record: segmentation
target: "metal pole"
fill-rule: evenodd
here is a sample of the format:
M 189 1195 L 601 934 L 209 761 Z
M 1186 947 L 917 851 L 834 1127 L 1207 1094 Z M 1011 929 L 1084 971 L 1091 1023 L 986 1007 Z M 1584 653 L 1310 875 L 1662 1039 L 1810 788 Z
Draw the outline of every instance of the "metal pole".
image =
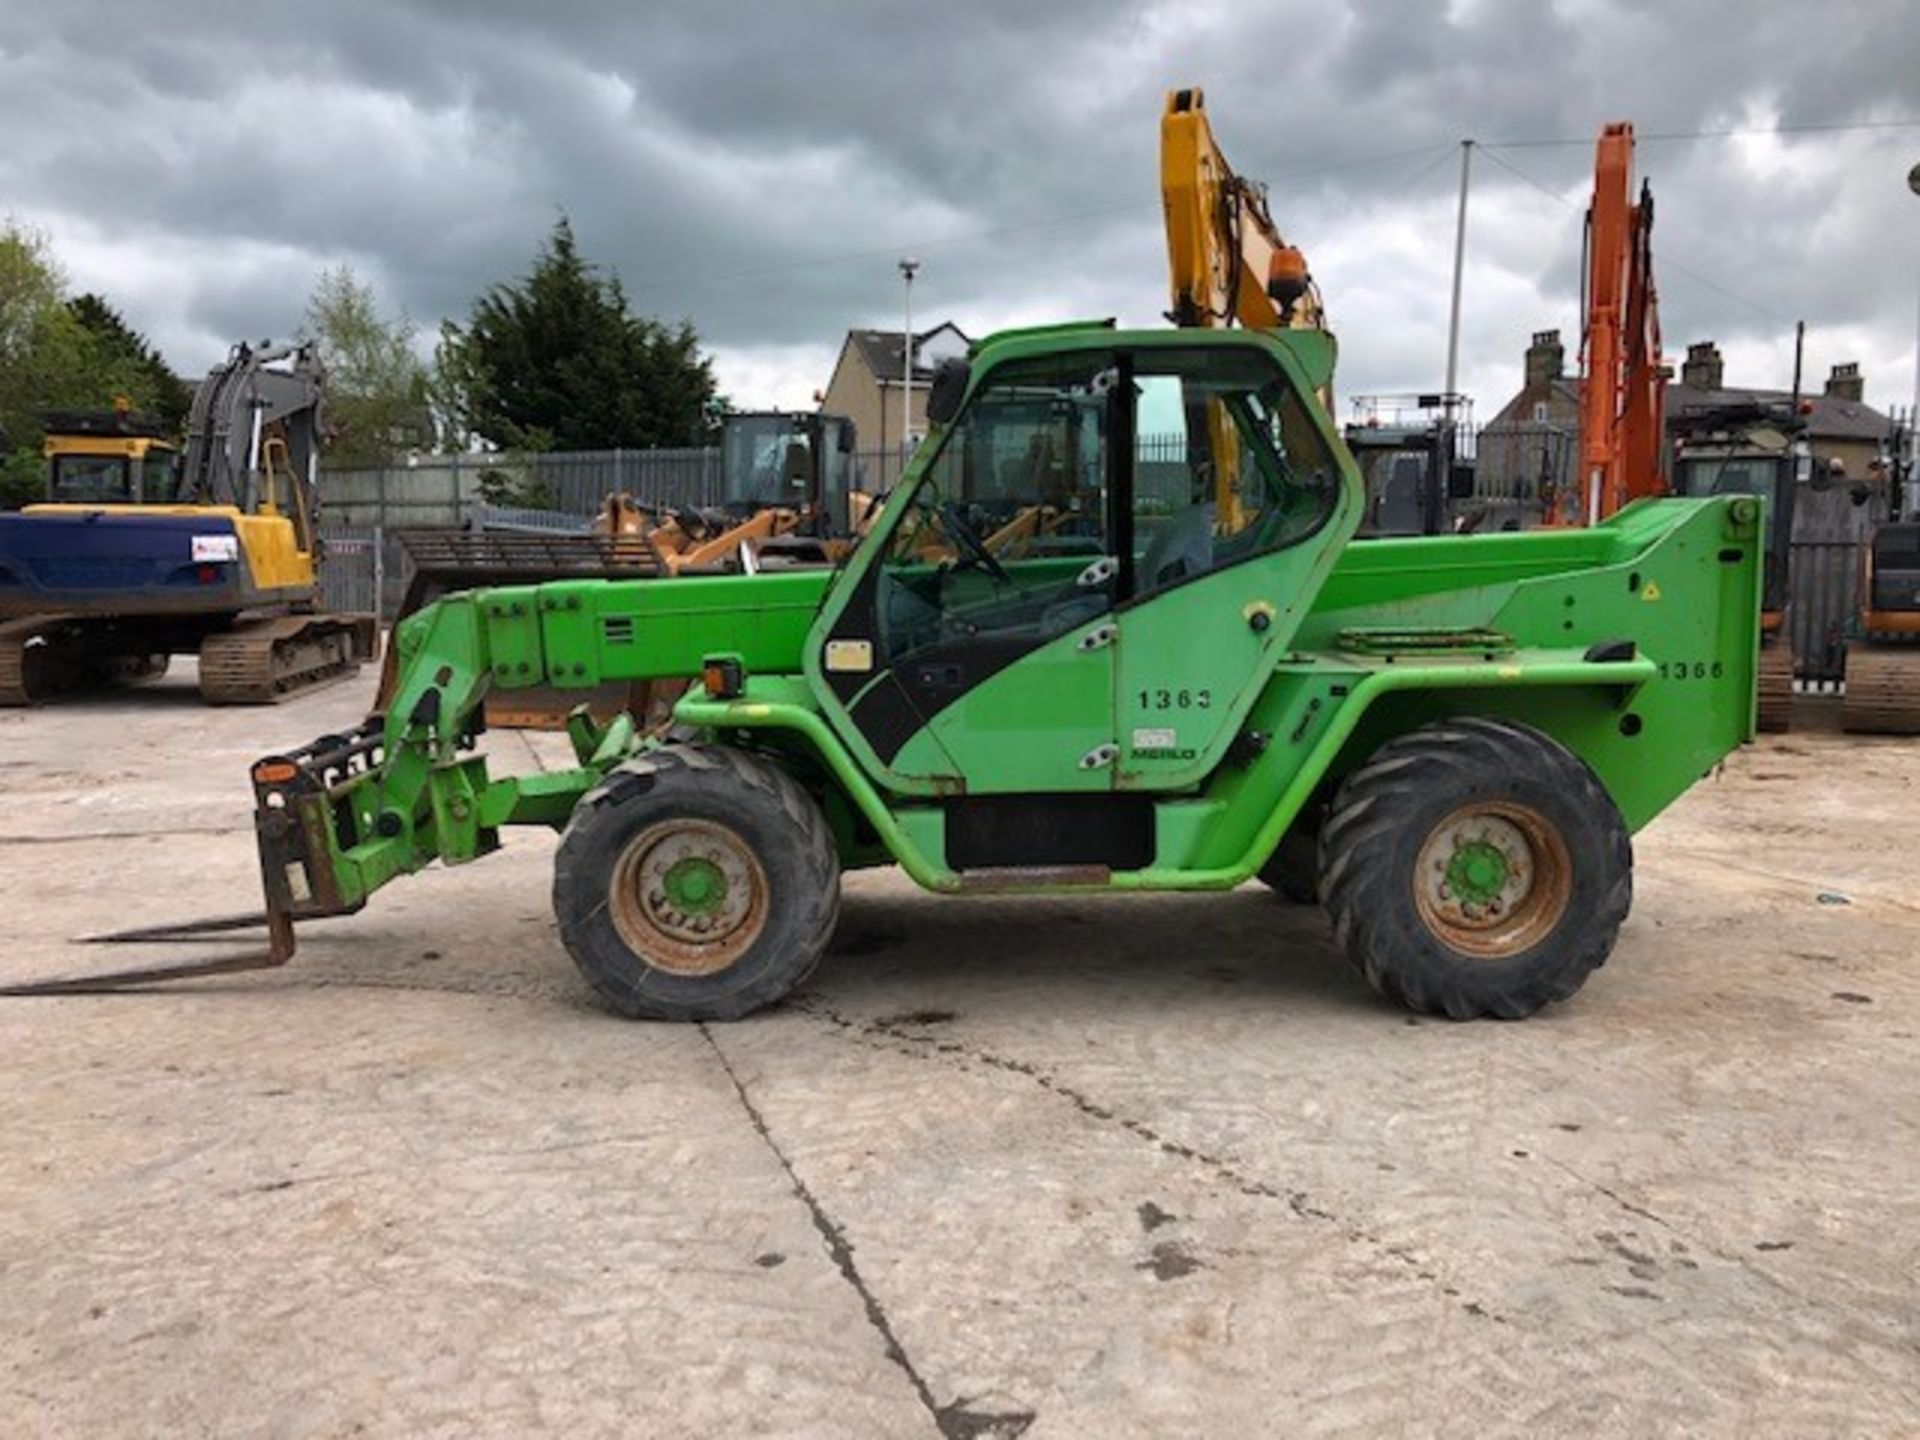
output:
M 911 412 L 911 392 L 913 361 L 913 342 L 911 291 L 915 273 L 920 262 L 908 256 L 899 262 L 899 270 L 903 277 L 905 304 L 904 312 L 901 428 L 900 441 L 900 474 L 903 474 L 910 452 Z
M 373 607 L 377 629 L 385 623 L 385 560 L 384 547 L 385 531 L 382 525 L 376 524 L 373 531 Z
M 1920 299 L 1916 300 L 1916 327 L 1913 404 L 1908 413 L 1907 430 L 1907 462 L 1901 518 L 1908 521 L 1920 514 Z M 1920 194 L 1920 166 L 1916 166 L 1912 178 L 1916 192 Z
M 1459 341 L 1465 241 L 1466 237 L 1473 139 L 1463 139 L 1453 267 L 1447 362 L 1443 402 L 1445 413 L 1450 420 L 1457 386 Z

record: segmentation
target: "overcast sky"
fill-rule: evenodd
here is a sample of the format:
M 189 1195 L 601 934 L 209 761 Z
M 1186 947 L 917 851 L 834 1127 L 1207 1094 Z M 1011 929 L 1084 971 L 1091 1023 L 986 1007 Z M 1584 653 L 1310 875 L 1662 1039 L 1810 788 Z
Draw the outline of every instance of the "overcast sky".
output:
M 586 254 L 618 271 L 638 309 L 697 325 L 736 404 L 804 404 L 824 384 L 847 327 L 900 325 L 899 255 L 920 257 L 916 320 L 951 318 L 976 336 L 999 326 L 1098 316 L 1157 325 L 1168 300 L 1157 185 L 1158 115 L 1168 86 L 1201 84 L 1222 146 L 1241 173 L 1271 182 L 1275 220 L 1307 252 L 1341 341 L 1341 393 L 1437 388 L 1443 367 L 1459 142 L 1561 142 L 1486 149 L 1475 162 L 1461 379 L 1487 418 L 1513 391 L 1530 331 L 1577 326 L 1580 234 L 1598 125 L 1631 118 L 1643 134 L 1872 123 L 1871 128 L 1642 141 L 1639 164 L 1657 191 L 1656 261 L 1668 354 L 1701 337 L 1722 342 L 1730 383 L 1787 384 L 1793 318 L 1809 321 L 1808 374 L 1856 359 L 1875 404 L 1910 403 L 1920 264 L 1920 203 L 1904 182 L 1920 151 L 1920 99 L 1920 7 L 1911 0 L 1455 0 L 1449 7 L 1415 0 L 969 0 L 965 3 L 438 3 L 434 0 L 330 0 L 322 5 L 0 0 L 0 212 L 48 230 L 75 286 L 103 291 L 187 374 L 203 372 L 234 339 L 288 333 L 320 268 L 346 261 L 429 334 L 487 284 L 523 271 L 558 212 L 569 213 Z

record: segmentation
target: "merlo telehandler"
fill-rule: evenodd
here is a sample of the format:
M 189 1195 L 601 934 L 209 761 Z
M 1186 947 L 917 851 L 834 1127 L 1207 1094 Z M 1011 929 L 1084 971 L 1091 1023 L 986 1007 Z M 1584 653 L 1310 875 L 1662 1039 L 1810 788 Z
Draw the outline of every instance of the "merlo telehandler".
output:
M 565 948 L 610 1007 L 628 1016 L 709 1021 L 744 1016 L 801 986 L 830 944 L 845 870 L 893 864 L 942 893 L 1220 890 L 1309 871 L 1341 945 L 1370 985 L 1422 1012 L 1519 1017 L 1572 995 L 1608 956 L 1631 901 L 1631 836 L 1753 733 L 1763 506 L 1754 496 L 1639 501 L 1591 528 L 1352 543 L 1364 503 L 1361 478 L 1316 392 L 1333 371 L 1333 341 L 1319 331 L 1129 331 L 1079 324 L 999 334 L 937 372 L 926 439 L 872 529 L 837 569 L 647 581 L 569 580 L 451 594 L 399 625 L 400 679 L 390 708 L 361 726 L 252 766 L 270 942 L 263 953 L 145 972 L 143 978 L 284 962 L 298 923 L 354 911 L 400 875 L 484 857 L 518 823 L 560 830 L 552 896 Z M 692 673 L 702 681 L 677 703 L 670 737 L 574 717 L 575 766 L 555 773 L 495 777 L 477 749 L 486 695 L 541 684 L 571 688 Z M 1072 517 L 1045 546 L 1025 531 L 996 549 L 1009 517 L 1040 507 Z M 1140 461 L 1134 437 L 1187 425 L 1184 462 Z M 1026 465 L 1020 427 L 1068 464 Z M 127 972 L 66 985 L 93 990 L 127 982 Z M 1233 505 L 1220 505 L 1220 469 L 1234 474 Z

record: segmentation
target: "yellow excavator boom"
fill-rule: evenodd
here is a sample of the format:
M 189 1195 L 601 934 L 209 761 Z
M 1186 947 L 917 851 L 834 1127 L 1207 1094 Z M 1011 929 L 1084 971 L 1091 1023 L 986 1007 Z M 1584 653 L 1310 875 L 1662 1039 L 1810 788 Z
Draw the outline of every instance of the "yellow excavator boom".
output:
M 1170 270 L 1171 306 L 1169 318 L 1179 326 L 1328 329 L 1323 307 L 1302 251 L 1283 240 L 1269 214 L 1265 186 L 1235 174 L 1211 133 L 1202 91 L 1196 87 L 1169 91 L 1161 124 L 1161 184 Z

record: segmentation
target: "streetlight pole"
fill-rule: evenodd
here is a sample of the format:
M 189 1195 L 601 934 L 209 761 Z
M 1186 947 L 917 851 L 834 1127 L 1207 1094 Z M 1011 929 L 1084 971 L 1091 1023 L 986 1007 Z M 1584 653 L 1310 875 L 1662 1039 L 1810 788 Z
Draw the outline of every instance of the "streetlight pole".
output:
M 899 260 L 898 267 L 904 282 L 904 313 L 901 430 L 900 438 L 901 450 L 900 461 L 902 475 L 910 453 L 911 409 L 911 390 L 913 369 L 912 284 L 920 262 L 916 259 L 910 257 Z
M 1451 417 L 1457 377 L 1464 260 L 1473 139 L 1462 139 L 1461 144 L 1461 163 L 1453 265 L 1447 359 L 1443 402 L 1447 415 Z

